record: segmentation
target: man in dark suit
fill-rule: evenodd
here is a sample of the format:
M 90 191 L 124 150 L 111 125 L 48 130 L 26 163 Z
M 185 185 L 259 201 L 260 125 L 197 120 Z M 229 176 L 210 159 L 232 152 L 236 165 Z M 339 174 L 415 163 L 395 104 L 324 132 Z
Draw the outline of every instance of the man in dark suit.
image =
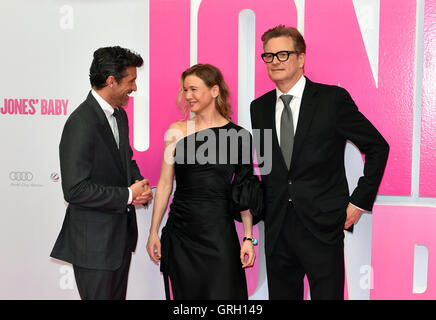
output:
M 136 68 L 142 66 L 143 60 L 139 55 L 120 47 L 105 47 L 95 51 L 90 70 L 90 80 L 92 88 L 86 99 L 69 117 L 64 127 L 59 148 L 63 194 L 68 204 L 62 228 L 50 256 L 73 264 L 77 286 L 82 299 L 125 299 L 131 255 L 135 250 L 137 241 L 137 227 L 135 205 L 146 205 L 153 197 L 147 181 L 141 176 L 138 166 L 132 158 L 133 153 L 129 144 L 127 115 L 121 106 L 127 105 L 130 92 L 136 91 Z
M 269 295 L 270 299 L 303 299 L 303 276 L 307 274 L 312 299 L 344 299 L 344 256 L 343 249 L 344 229 L 351 229 L 364 210 L 371 211 L 386 164 L 389 148 L 388 144 L 377 130 L 358 110 L 348 92 L 340 87 L 314 83 L 304 76 L 305 52 L 305 42 L 298 30 L 281 25 L 266 31 L 262 37 L 264 48 L 262 58 L 266 64 L 268 73 L 277 88 L 252 101 L 251 106 L 252 130 L 259 129 L 261 136 L 256 146 L 257 151 L 262 156 L 267 142 L 272 144 L 271 171 L 262 175 L 265 193 L 265 246 Z M 353 142 L 365 156 L 364 174 L 359 180 L 358 185 L 350 197 L 344 168 L 344 152 L 347 139 Z M 272 141 L 264 142 L 265 130 L 272 132 Z

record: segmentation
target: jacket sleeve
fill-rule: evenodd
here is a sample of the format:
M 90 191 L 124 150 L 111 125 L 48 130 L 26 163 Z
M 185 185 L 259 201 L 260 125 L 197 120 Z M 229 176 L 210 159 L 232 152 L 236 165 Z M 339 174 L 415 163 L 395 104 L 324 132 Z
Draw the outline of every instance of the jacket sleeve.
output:
M 359 178 L 358 183 L 350 198 L 350 202 L 356 206 L 366 210 L 371 211 L 381 182 L 388 157 L 389 151 L 389 145 L 380 133 L 371 123 L 358 109 L 348 92 L 342 88 L 338 88 L 337 101 L 339 107 L 338 112 L 338 124 L 337 122 L 338 133 L 348 140 L 355 144 L 358 148 L 365 156 L 363 176 Z

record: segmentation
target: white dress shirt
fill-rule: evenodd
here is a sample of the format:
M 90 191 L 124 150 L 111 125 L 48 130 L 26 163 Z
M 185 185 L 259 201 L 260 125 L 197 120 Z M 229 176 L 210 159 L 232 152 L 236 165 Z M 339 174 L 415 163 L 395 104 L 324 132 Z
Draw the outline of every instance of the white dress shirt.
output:
M 116 119 L 113 114 L 114 112 L 114 108 L 107 102 L 93 89 L 92 88 L 91 92 L 94 97 L 95 98 L 105 114 L 112 131 L 114 135 L 115 140 L 119 145 L 119 134 L 118 127 Z M 129 196 L 127 204 L 131 204 L 132 202 L 132 192 L 130 187 L 128 188 L 129 192 Z

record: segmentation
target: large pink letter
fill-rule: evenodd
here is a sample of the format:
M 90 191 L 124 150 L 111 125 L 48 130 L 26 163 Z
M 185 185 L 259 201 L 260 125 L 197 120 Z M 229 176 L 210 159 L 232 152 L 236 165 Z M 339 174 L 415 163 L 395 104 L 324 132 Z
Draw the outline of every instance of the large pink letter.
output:
M 274 88 L 274 84 L 268 78 L 264 64 L 259 55 L 263 52 L 261 36 L 266 30 L 280 24 L 286 24 L 297 25 L 297 14 L 295 5 L 292 1 L 284 0 L 275 0 L 273 6 L 270 2 L 261 1 L 241 0 L 237 1 L 231 0 L 203 0 L 200 7 L 198 23 L 198 63 L 210 63 L 215 65 L 222 71 L 226 81 L 230 88 L 232 94 L 231 99 L 231 103 L 233 107 L 234 115 L 237 115 L 238 79 L 238 31 L 239 13 L 245 9 L 251 9 L 255 15 L 255 89 L 255 93 L 256 97 L 261 95 Z M 232 116 L 232 119 L 236 121 L 238 117 Z
M 306 17 L 305 34 L 307 45 L 306 74 L 313 80 L 342 86 L 348 90 L 362 112 L 384 136 L 391 146 L 388 163 L 380 189 L 380 194 L 399 195 L 409 195 L 411 191 L 411 179 L 413 103 L 416 2 L 414 1 L 380 0 L 379 70 L 378 75 L 378 87 L 376 87 L 354 9 L 352 0 L 306 0 L 305 13 Z
M 180 86 L 179 81 L 181 73 L 189 66 L 190 12 L 190 0 L 168 0 L 164 1 L 150 0 L 150 7 L 150 101 L 150 127 L 146 128 L 150 133 L 150 148 L 144 152 L 134 151 L 134 155 L 143 176 L 149 180 L 151 185 L 156 185 L 159 178 L 161 163 L 163 157 L 164 137 L 166 131 L 171 123 L 182 118 L 182 114 L 176 106 L 177 96 Z M 133 147 L 133 113 L 134 101 L 131 100 L 127 109 L 130 129 L 130 142 Z

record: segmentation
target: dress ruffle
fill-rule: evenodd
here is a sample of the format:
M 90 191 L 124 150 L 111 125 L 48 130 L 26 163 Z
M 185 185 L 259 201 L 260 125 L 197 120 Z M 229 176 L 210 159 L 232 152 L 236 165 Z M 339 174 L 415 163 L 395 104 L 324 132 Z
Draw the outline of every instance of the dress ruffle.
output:
M 263 192 L 261 183 L 256 175 L 252 174 L 250 175 L 246 175 L 242 180 L 235 178 L 234 182 L 232 186 L 232 200 L 233 212 L 235 220 L 242 222 L 240 212 L 249 209 L 253 217 L 253 225 L 257 224 L 261 220 L 263 219 Z

